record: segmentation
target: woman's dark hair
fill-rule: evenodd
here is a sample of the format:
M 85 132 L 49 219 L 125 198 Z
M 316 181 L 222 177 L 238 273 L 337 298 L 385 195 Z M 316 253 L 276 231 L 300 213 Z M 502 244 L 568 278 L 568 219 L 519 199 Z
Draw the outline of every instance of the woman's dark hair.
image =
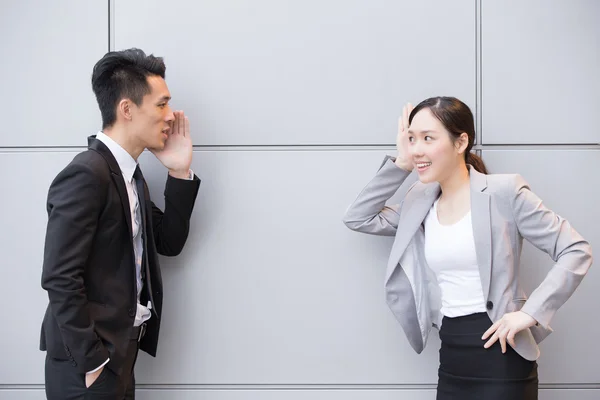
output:
M 154 75 L 165 79 L 166 67 L 162 58 L 151 55 L 146 55 L 141 49 L 133 48 L 125 50 L 109 52 L 94 65 L 92 76 L 92 86 L 101 112 L 103 129 L 112 126 L 116 120 L 116 108 L 120 100 L 124 98 L 129 98 L 138 106 L 142 104 L 143 97 L 152 91 L 146 77 Z
M 415 115 L 420 111 L 424 109 L 429 109 L 432 114 L 443 124 L 445 128 L 451 135 L 451 138 L 454 143 L 462 133 L 468 134 L 468 144 L 465 153 L 465 159 L 466 163 L 471 165 L 477 171 L 484 174 L 488 173 L 487 169 L 482 159 L 471 151 L 475 138 L 475 127 L 473 115 L 469 107 L 461 101 L 453 97 L 432 97 L 421 102 L 414 108 L 409 117 L 409 124 L 411 123 Z

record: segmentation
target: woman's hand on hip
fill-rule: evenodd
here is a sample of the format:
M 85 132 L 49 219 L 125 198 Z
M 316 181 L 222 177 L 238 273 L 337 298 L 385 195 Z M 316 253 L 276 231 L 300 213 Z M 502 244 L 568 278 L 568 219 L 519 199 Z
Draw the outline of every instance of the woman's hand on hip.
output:
M 499 339 L 502 350 L 502 354 L 506 352 L 506 345 L 507 341 L 514 349 L 515 345 L 514 338 L 518 332 L 536 325 L 537 321 L 529 315 L 521 311 L 506 313 L 503 317 L 492 325 L 483 335 L 482 340 L 490 339 L 485 343 L 484 348 L 489 348 Z

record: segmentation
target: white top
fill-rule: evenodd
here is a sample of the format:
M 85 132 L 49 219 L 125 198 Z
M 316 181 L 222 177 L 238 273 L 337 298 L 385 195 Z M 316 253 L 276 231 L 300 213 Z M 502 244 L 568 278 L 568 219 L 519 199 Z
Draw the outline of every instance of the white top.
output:
M 429 266 L 436 275 L 441 291 L 441 298 L 442 302 L 441 313 L 447 317 L 457 317 L 486 311 L 485 303 L 477 260 L 470 211 L 459 221 L 450 225 L 440 225 L 437 214 L 437 201 L 436 199 L 425 220 L 425 257 Z

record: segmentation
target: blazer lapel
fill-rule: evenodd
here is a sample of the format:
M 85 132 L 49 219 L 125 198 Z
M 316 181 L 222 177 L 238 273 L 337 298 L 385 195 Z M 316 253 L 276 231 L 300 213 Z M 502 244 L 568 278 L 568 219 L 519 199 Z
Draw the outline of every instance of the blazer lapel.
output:
M 492 247 L 492 239 L 490 205 L 490 196 L 483 191 L 487 188 L 487 180 L 485 175 L 478 172 L 469 166 L 470 170 L 471 200 L 471 204 L 472 226 L 475 243 L 475 247 L 484 297 L 487 299 L 489 292 L 491 275 Z
M 88 137 L 88 148 L 100 154 L 105 159 L 109 166 L 111 171 L 111 176 L 120 196 L 122 207 L 127 224 L 129 233 L 128 237 L 133 250 L 133 238 L 131 214 L 128 195 L 123 176 L 119 166 L 116 160 L 108 148 L 101 141 L 96 139 L 95 135 Z M 135 264 L 135 258 L 134 260 L 134 266 Z M 132 251 L 132 256 L 134 256 Z
M 398 230 L 390 255 L 389 263 L 386 273 L 385 283 L 387 283 L 395 270 L 402 256 L 410 242 L 426 217 L 440 191 L 439 184 L 432 184 L 419 195 L 414 197 L 411 202 L 407 204 L 406 201 L 402 207 L 401 214 L 398 226 Z M 409 268 L 412 266 L 403 266 L 403 268 Z

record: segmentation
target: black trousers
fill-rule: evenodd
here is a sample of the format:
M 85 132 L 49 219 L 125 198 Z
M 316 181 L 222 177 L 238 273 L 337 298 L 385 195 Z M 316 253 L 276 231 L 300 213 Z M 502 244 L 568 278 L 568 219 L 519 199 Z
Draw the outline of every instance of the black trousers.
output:
M 437 400 L 538 400 L 538 386 L 537 363 L 523 358 L 507 344 L 507 351 L 503 355 L 499 341 L 487 350 L 483 347 L 486 341 L 481 339 L 484 332 L 493 324 L 486 313 L 478 313 L 461 317 L 451 318 L 444 317 L 440 333 L 441 343 L 438 377 Z
M 45 387 L 47 400 L 135 400 L 135 384 L 134 369 L 139 347 L 138 339 L 131 339 L 129 345 L 121 375 L 117 375 L 105 366 L 103 370 L 94 383 L 87 389 L 85 383 L 85 374 L 78 371 L 69 360 L 59 360 L 46 356 L 45 367 Z

